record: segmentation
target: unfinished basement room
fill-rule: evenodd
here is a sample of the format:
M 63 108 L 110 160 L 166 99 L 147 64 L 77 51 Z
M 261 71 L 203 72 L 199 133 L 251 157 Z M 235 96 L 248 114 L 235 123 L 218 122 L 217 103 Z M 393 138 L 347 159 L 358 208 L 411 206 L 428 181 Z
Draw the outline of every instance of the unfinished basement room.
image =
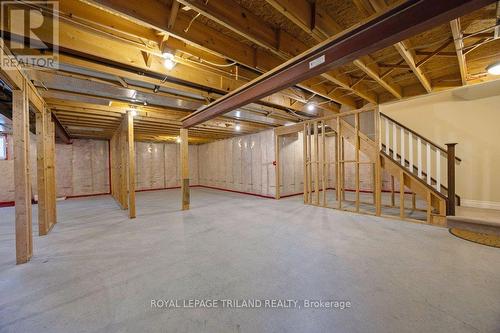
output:
M 221 333 L 302 332 L 368 333 L 500 332 L 500 0 L 60 0 L 56 1 L 0 0 L 0 333 L 134 332 Z

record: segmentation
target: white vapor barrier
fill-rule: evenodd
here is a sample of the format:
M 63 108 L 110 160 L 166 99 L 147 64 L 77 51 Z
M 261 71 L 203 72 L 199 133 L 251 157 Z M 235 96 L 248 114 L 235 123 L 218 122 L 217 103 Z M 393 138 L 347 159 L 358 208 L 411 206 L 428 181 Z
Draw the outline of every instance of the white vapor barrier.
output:
M 147 190 L 168 188 L 180 186 L 180 170 L 179 166 L 180 160 L 179 150 L 180 146 L 176 144 L 141 142 L 135 142 L 136 164 L 136 186 L 137 190 Z M 198 146 L 189 146 L 189 157 L 190 185 L 198 185 Z
M 15 199 L 14 166 L 14 149 L 13 144 L 14 142 L 12 134 L 7 134 L 7 160 L 0 160 L 0 203 L 14 201 Z M 30 133 L 30 148 L 29 158 L 30 176 L 32 184 L 32 193 L 36 194 L 37 188 L 36 181 L 37 177 L 36 162 L 36 135 Z
M 74 139 L 72 144 L 56 144 L 56 184 L 58 196 L 73 196 L 99 194 L 109 192 L 109 148 L 108 141 L 102 140 L 88 140 Z
M 274 142 L 273 131 L 265 131 L 259 133 L 218 141 L 198 146 L 199 152 L 199 184 L 201 185 L 268 196 L 274 196 L 275 190 L 275 168 L 272 164 L 274 160 Z

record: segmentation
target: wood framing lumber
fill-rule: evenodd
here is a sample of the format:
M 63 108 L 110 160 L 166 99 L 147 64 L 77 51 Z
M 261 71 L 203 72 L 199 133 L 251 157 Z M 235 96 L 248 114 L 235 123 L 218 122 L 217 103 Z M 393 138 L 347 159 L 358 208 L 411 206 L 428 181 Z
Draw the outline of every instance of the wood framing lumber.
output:
M 32 224 L 31 185 L 29 155 L 30 140 L 29 135 L 29 104 L 28 93 L 26 83 L 22 83 L 21 90 L 13 90 L 13 122 L 14 144 L 14 168 L 15 194 L 15 224 L 16 246 L 16 263 L 20 264 L 28 262 L 32 256 L 33 251 L 32 234 Z
M 188 128 L 278 91 L 320 74 L 330 69 L 355 60 L 360 57 L 381 49 L 426 30 L 493 2 L 492 0 L 443 0 L 438 3 L 432 0 L 415 0 L 405 2 L 377 16 L 373 20 L 352 29 L 338 36 L 333 37 L 272 70 L 256 79 L 235 90 L 184 119 L 183 127 Z

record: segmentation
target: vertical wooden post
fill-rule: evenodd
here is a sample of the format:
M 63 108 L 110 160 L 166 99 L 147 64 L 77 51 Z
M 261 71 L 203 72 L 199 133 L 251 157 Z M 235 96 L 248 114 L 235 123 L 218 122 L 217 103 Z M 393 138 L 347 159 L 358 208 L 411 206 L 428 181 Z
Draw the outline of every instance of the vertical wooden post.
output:
M 319 146 L 318 127 L 319 123 L 315 121 L 313 124 L 314 128 L 314 132 L 315 160 L 315 205 L 319 205 L 320 200 L 319 187 L 319 177 L 320 171 L 319 166 L 320 162 L 319 153 Z
M 355 177 L 356 187 L 355 204 L 356 212 L 359 212 L 360 208 L 360 147 L 359 126 L 360 128 L 359 119 L 359 113 L 356 113 L 355 116 Z
M 190 202 L 189 177 L 189 161 L 188 138 L 188 129 L 183 129 L 183 127 L 180 131 L 180 141 L 181 139 L 180 148 L 181 175 L 182 208 L 182 210 L 189 210 Z
M 326 131 L 325 121 L 321 121 L 322 136 L 321 134 L 322 142 L 322 159 L 321 157 L 322 165 L 322 189 L 323 193 L 322 203 L 323 207 L 326 207 L 327 200 L 326 189 L 327 175 L 326 148 L 326 144 L 325 129 Z
M 447 181 L 448 185 L 447 206 L 447 215 L 451 216 L 455 216 L 455 208 L 456 204 L 455 201 L 456 197 L 455 188 L 455 147 L 457 143 L 446 143 L 447 149 Z
M 399 188 L 400 186 L 400 218 L 403 219 L 405 218 L 405 201 L 404 178 L 404 172 L 402 171 L 400 171 Z
M 275 138 L 275 189 L 276 187 L 275 195 L 275 199 L 280 199 L 280 176 L 281 178 L 280 171 L 280 151 L 279 140 L 279 136 L 275 134 L 274 136 Z
M 312 203 L 313 182 L 312 177 L 313 173 L 312 172 L 312 143 L 311 128 L 311 124 L 309 121 L 307 124 L 307 130 L 308 160 L 308 203 Z
M 335 190 L 335 197 L 337 202 L 339 199 L 339 189 L 338 185 L 339 175 L 339 166 L 338 162 L 339 158 L 339 139 L 337 131 L 335 134 L 335 183 L 336 181 Z
M 432 223 L 432 200 L 431 193 L 432 192 L 428 191 L 427 192 L 426 200 L 427 202 L 426 219 L 428 224 Z
M 128 112 L 127 119 L 127 132 L 128 154 L 128 195 L 129 217 L 134 219 L 136 216 L 135 189 L 136 189 L 135 180 L 135 157 L 134 134 L 134 123 L 133 116 L 132 112 Z
M 340 140 L 340 144 L 341 164 L 341 169 L 340 173 L 341 177 L 341 190 L 340 194 L 341 200 L 345 200 L 345 165 L 346 167 L 345 160 L 345 142 L 344 137 L 341 136 Z
M 47 147 L 47 183 L 48 191 L 49 213 L 49 224 L 48 222 L 49 231 L 57 222 L 57 218 L 56 199 L 57 197 L 56 188 L 55 161 L 56 163 L 55 150 L 55 125 L 51 118 L 52 116 L 50 111 L 46 114 L 47 124 L 47 138 L 48 142 Z
M 395 181 L 394 176 L 391 176 L 391 206 L 394 207 L 395 205 Z
M 47 141 L 47 115 L 44 109 L 42 112 L 36 112 L 37 154 L 37 180 L 38 202 L 38 214 L 39 236 L 47 235 L 49 228 L 49 221 L 48 192 L 49 191 L 47 181 L 48 176 L 47 153 L 47 149 L 46 145 Z
M 307 197 L 308 193 L 307 184 L 308 179 L 307 174 L 307 140 L 306 133 L 307 129 L 306 124 L 304 124 L 303 129 L 303 193 L 304 191 L 303 196 L 304 204 L 308 203 Z
M 381 175 L 382 175 L 381 168 L 381 163 L 380 150 L 382 149 L 381 138 L 381 123 L 380 112 L 377 106 L 374 111 L 374 118 L 375 133 L 376 137 L 375 140 L 379 149 L 376 153 L 375 158 L 374 171 L 375 175 L 374 188 L 374 197 L 376 213 L 377 217 L 381 215 L 382 182 Z M 388 141 L 387 144 L 388 147 Z
M 337 200 L 337 205 L 338 209 L 342 209 L 342 179 L 341 181 L 342 175 L 341 166 L 342 166 L 341 162 L 342 156 L 342 141 L 340 121 L 340 117 L 337 117 L 337 129 L 336 144 L 337 148 L 336 155 L 337 159 L 336 168 L 336 174 L 337 180 L 336 178 L 337 184 L 336 188 Z
M 23 90 L 13 90 L 13 123 L 14 145 L 14 169 L 15 191 L 15 214 L 16 248 L 16 263 L 19 264 L 25 263 L 31 259 L 33 248 L 32 243 L 31 186 L 29 166 L 29 104 L 26 83 L 23 83 Z
M 120 168 L 121 166 L 120 175 L 120 187 L 121 185 L 120 194 L 121 195 L 120 199 L 123 209 L 128 209 L 128 193 L 127 188 L 128 190 L 127 178 L 128 180 L 127 171 L 127 159 L 128 155 L 127 138 L 127 115 L 125 115 L 120 127 L 120 135 L 119 143 L 120 157 Z

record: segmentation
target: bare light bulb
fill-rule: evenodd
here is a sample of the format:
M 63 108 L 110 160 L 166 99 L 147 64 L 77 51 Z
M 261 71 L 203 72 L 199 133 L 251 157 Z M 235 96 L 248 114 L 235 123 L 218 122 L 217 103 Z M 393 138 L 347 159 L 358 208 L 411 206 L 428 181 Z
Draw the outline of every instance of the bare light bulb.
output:
M 489 74 L 494 75 L 500 75 L 500 62 L 498 62 L 488 66 L 486 69 Z
M 168 69 L 166 70 L 171 70 L 175 67 L 176 63 L 174 60 L 174 56 L 172 53 L 168 52 L 164 53 L 163 52 L 164 62 L 164 66 Z
M 315 104 L 311 103 L 308 103 L 307 106 L 307 110 L 310 111 L 314 111 L 316 107 Z

